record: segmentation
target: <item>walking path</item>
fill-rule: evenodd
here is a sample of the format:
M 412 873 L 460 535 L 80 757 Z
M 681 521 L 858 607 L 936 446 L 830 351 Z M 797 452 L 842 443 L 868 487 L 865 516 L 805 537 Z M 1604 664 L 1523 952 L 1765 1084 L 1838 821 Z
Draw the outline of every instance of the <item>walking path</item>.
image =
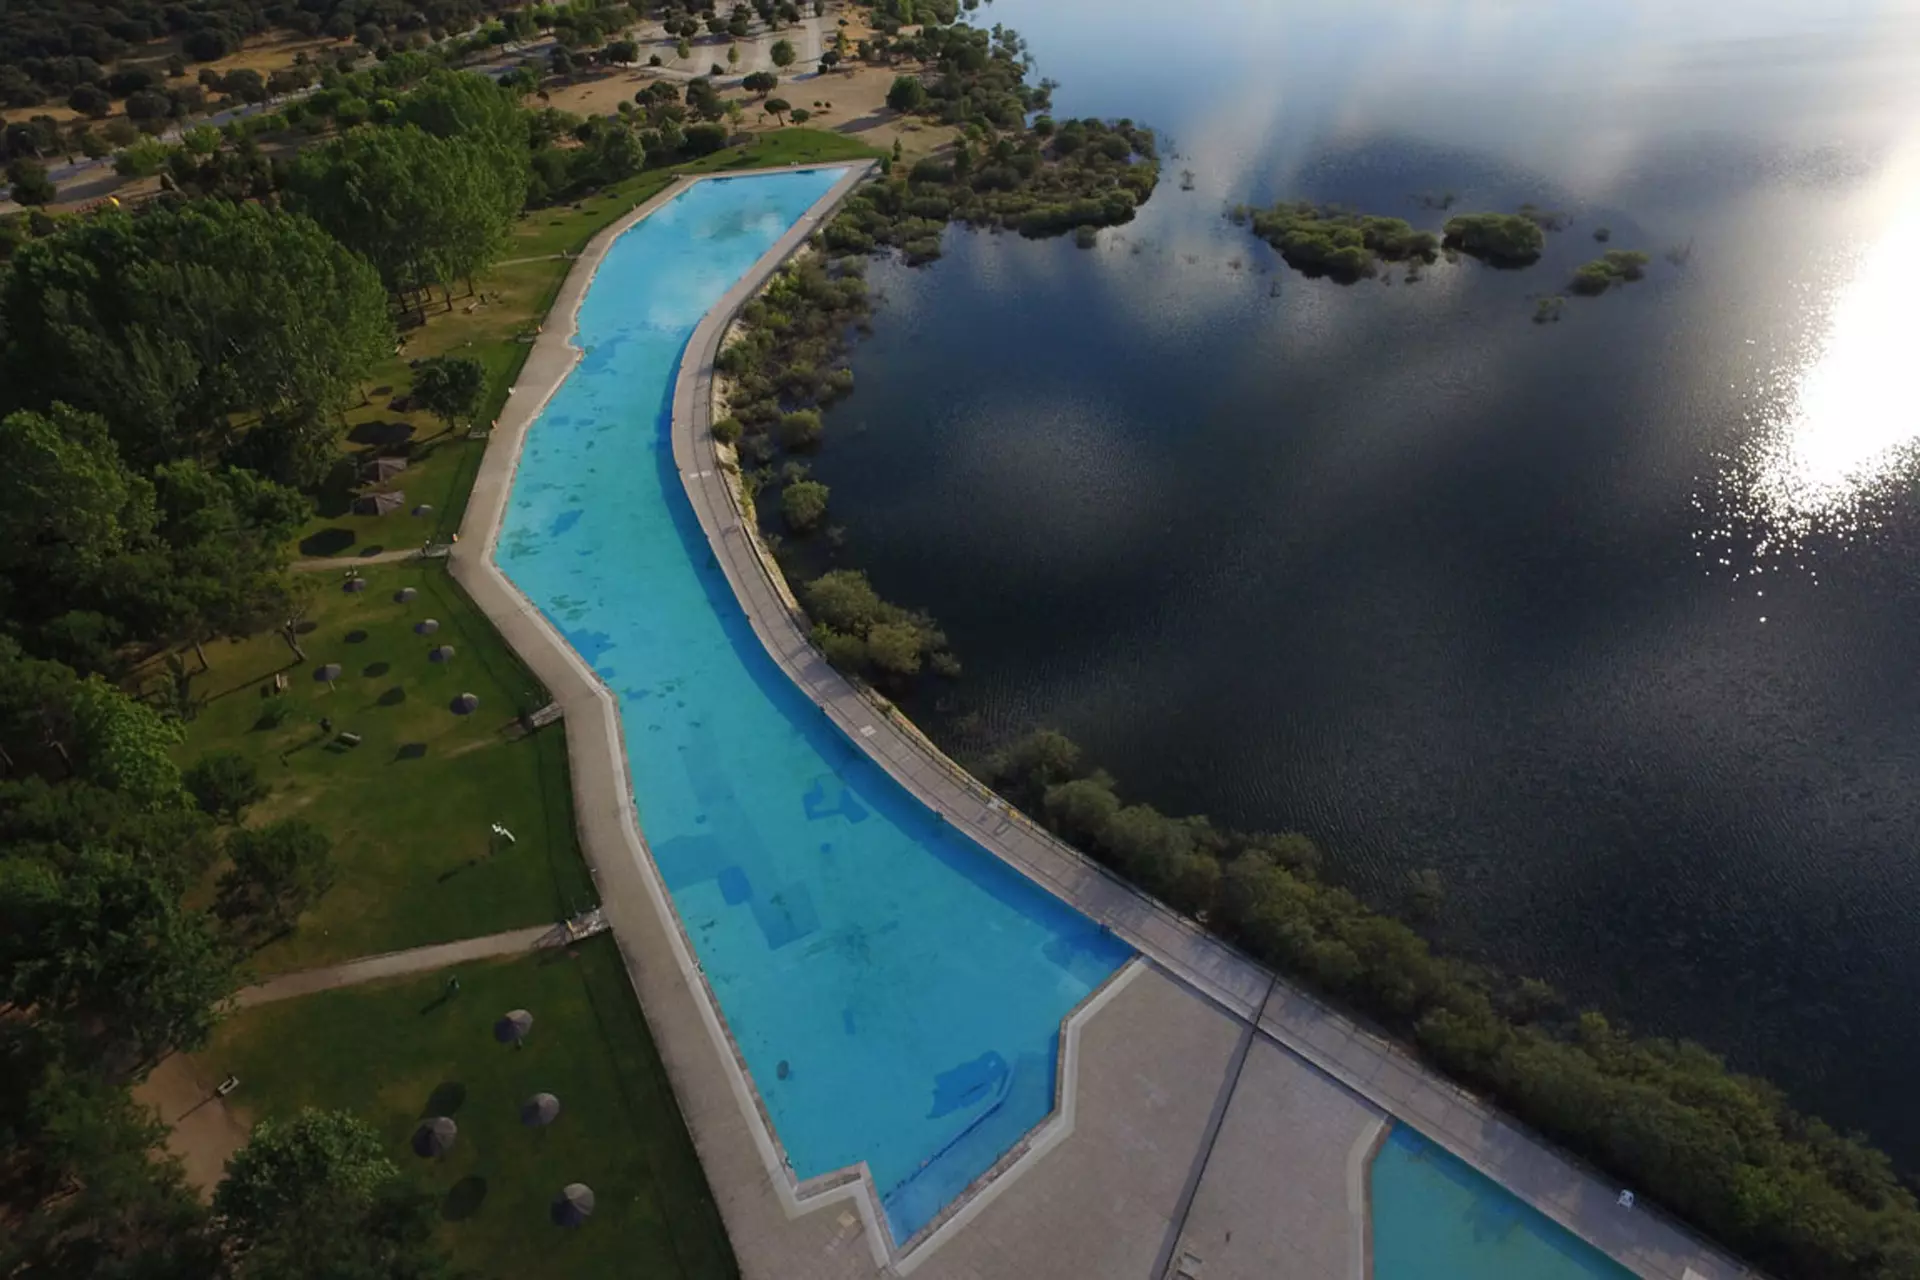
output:
M 753 544 L 710 439 L 712 361 L 731 318 L 849 190 L 857 176 L 835 186 L 705 317 L 689 342 L 676 382 L 672 426 L 674 458 L 703 529 L 753 627 L 773 658 L 839 728 L 933 811 L 1068 903 L 1113 930 L 1168 974 L 1390 1115 L 1416 1128 L 1577 1234 L 1654 1280 L 1721 1280 L 1750 1273 L 1653 1213 L 1618 1209 L 1615 1191 L 1385 1041 L 1373 1036 L 1058 842 L 941 755 L 890 707 L 854 688 L 815 651 Z M 801 1239 L 837 1255 L 854 1220 L 843 1211 L 837 1233 L 825 1213 L 801 1216 L 824 1200 L 842 1201 L 873 1230 L 873 1210 L 854 1182 L 800 1197 L 784 1167 L 639 831 L 613 696 L 545 618 L 493 565 L 492 552 L 526 430 L 580 357 L 566 324 L 551 324 L 537 341 L 475 483 L 452 566 L 456 577 L 550 690 L 565 715 L 581 842 L 746 1273 L 793 1275 Z M 621 232 L 685 188 L 678 182 L 594 239 L 560 290 L 552 315 L 571 321 L 602 257 Z
M 535 926 L 481 937 L 372 956 L 332 966 L 283 974 L 237 992 L 235 999 L 238 1007 L 244 1008 L 389 977 L 440 970 L 459 963 L 565 945 L 605 930 L 607 925 L 597 910 L 584 921 Z
M 344 573 L 361 566 L 394 563 L 417 559 L 444 557 L 448 553 L 444 547 L 436 546 L 428 549 L 414 548 L 390 550 L 367 555 L 296 559 L 290 566 L 293 570 L 303 572 L 320 572 L 338 570 Z

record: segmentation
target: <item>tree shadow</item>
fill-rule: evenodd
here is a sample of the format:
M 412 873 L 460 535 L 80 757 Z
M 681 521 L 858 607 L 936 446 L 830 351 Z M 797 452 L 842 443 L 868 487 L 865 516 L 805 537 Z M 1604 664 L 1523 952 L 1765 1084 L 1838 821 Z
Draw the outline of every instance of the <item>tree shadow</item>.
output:
M 332 526 L 320 530 L 301 540 L 298 545 L 302 555 L 310 557 L 324 557 L 334 555 L 349 548 L 357 539 L 357 533 L 349 528 Z M 344 508 L 337 514 L 344 514 Z
M 456 1081 L 442 1081 L 433 1090 L 420 1114 L 422 1118 L 441 1116 L 453 1116 L 466 1101 L 468 1091 L 464 1083 Z
M 402 744 L 395 753 L 395 760 L 416 760 L 424 758 L 427 752 L 427 744 L 414 742 Z
M 484 1202 L 488 1191 L 488 1185 L 485 1179 L 476 1175 L 469 1175 L 455 1183 L 448 1191 L 443 1201 L 441 1212 L 443 1220 L 451 1222 L 461 1222 L 475 1215 Z
M 367 678 L 378 678 L 387 674 L 390 669 L 390 663 L 383 661 L 376 661 L 363 668 L 362 675 Z
M 358 424 L 348 432 L 348 438 L 352 443 L 380 447 L 391 447 L 406 444 L 416 431 L 414 425 L 401 421 L 371 421 Z
M 381 694 L 377 701 L 377 705 L 384 707 L 390 707 L 397 706 L 405 702 L 407 696 L 403 686 L 393 686 Z
M 355 629 L 347 633 L 343 638 L 347 644 L 359 644 L 365 642 L 369 637 L 369 633 L 363 629 Z

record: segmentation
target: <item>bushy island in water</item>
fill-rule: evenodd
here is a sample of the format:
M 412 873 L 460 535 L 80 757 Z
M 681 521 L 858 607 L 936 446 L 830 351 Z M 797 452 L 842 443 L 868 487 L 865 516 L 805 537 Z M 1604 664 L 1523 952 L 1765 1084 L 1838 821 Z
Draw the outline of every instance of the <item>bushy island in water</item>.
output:
M 936 259 L 949 222 L 1049 236 L 1123 223 L 1152 192 L 1159 176 L 1153 134 L 1129 121 L 1072 120 L 1057 124 L 1044 114 L 1049 90 L 1027 85 L 1024 46 L 1014 31 L 932 26 L 892 42 L 888 53 L 920 64 L 922 72 L 898 76 L 888 97 L 895 108 L 962 129 L 952 148 L 907 167 L 890 163 L 884 176 L 859 188 L 810 242 L 810 254 L 782 270 L 745 308 L 716 362 L 727 412 L 712 427 L 717 440 L 736 449 L 743 496 L 757 510 L 776 489 L 781 526 L 790 537 L 840 536 L 827 522 L 830 492 L 809 475 L 802 459 L 822 444 L 820 409 L 853 389 L 853 373 L 843 363 L 849 340 L 864 326 L 869 306 L 864 274 L 867 256 L 893 248 L 914 264 Z M 800 585 L 799 594 L 813 620 L 815 642 L 837 667 L 896 689 L 925 672 L 952 678 L 960 671 L 944 635 L 927 615 L 882 602 L 858 571 L 837 570 Z M 790 574 L 797 568 L 779 534 L 767 539 Z
M 1237 225 L 1250 225 L 1253 232 L 1278 251 L 1289 266 L 1311 277 L 1326 277 L 1347 283 L 1377 275 L 1380 262 L 1416 264 L 1408 279 L 1417 279 L 1418 265 L 1434 263 L 1443 247 L 1500 266 L 1526 266 L 1537 260 L 1544 248 L 1544 233 L 1558 217 L 1526 206 L 1517 214 L 1471 213 L 1449 218 L 1440 234 L 1415 228 L 1403 219 L 1299 201 L 1283 201 L 1264 209 L 1243 204 L 1232 207 L 1226 216 Z
M 1595 297 L 1618 285 L 1642 279 L 1650 259 L 1646 253 L 1632 250 L 1609 250 L 1601 258 L 1588 262 L 1577 269 L 1568 287 L 1573 293 Z
M 1781 1275 L 1885 1279 L 1920 1276 L 1920 1209 L 1883 1154 L 1787 1107 L 1776 1088 L 1734 1072 L 1698 1045 L 1633 1036 L 1596 1013 L 1571 1010 L 1549 987 L 1436 953 L 1415 929 L 1375 910 L 1319 873 L 1320 852 L 1306 836 L 1244 834 L 1130 803 L 1059 734 L 1038 733 L 975 770 L 1021 808 L 1116 872 L 1286 974 L 1366 1016 L 1551 1139 Z M 854 390 L 845 347 L 867 322 L 866 255 L 893 247 L 915 262 L 934 257 L 948 221 L 1050 234 L 1125 221 L 1154 180 L 1150 135 L 1125 123 L 1024 124 L 1024 109 L 1045 99 L 1022 79 L 1018 37 L 954 30 L 914 38 L 935 66 L 900 95 L 913 111 L 967 125 L 962 151 L 868 183 L 745 310 L 718 361 L 728 408 L 713 432 L 736 449 L 743 491 L 794 537 L 833 536 L 826 488 L 808 477 L 803 457 L 824 442 L 819 409 Z M 1537 258 L 1548 214 L 1465 214 L 1448 221 L 1445 244 L 1399 220 L 1290 205 L 1264 212 L 1300 258 L 1366 275 L 1362 260 L 1426 262 L 1445 247 L 1508 264 Z M 895 690 L 930 671 L 957 671 L 933 620 L 882 600 L 859 571 L 838 568 L 799 584 L 817 645 L 841 669 Z

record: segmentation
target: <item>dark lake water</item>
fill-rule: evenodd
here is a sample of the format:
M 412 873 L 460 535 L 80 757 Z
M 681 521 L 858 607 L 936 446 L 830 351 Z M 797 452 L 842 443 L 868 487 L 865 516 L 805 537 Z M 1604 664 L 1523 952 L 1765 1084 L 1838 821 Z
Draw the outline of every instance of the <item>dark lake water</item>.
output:
M 858 393 L 832 412 L 816 475 L 830 484 L 847 551 L 887 595 L 937 614 L 968 670 L 922 721 L 963 754 L 1042 723 L 1066 730 L 1138 798 L 1244 827 L 1306 830 L 1324 843 L 1336 874 L 1389 906 L 1417 868 L 1441 875 L 1444 939 L 1658 1032 L 1697 1037 L 1920 1169 L 1920 1111 L 1908 1087 L 1920 1042 L 1920 504 L 1915 498 L 1920 313 L 1909 296 L 1920 237 L 1920 4 L 1293 3 L 1006 0 L 979 13 L 1023 31 L 1063 114 L 1128 115 L 1158 128 L 1169 153 L 1161 188 L 1133 225 L 1103 233 L 1097 249 L 956 232 L 932 269 L 877 268 L 878 330 L 854 355 Z M 1306 281 L 1221 213 L 1233 201 L 1308 197 L 1440 224 L 1413 196 L 1450 190 L 1463 210 L 1540 204 L 1571 216 L 1539 265 L 1515 273 L 1444 262 L 1416 283 Z M 1560 291 L 1599 227 L 1656 259 L 1646 280 L 1599 299 L 1569 298 L 1560 324 L 1533 325 L 1534 297 Z

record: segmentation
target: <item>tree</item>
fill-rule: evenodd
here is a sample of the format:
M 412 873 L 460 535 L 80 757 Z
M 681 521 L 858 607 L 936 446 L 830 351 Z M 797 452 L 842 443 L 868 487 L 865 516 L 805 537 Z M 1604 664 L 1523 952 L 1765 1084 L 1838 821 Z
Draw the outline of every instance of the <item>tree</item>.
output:
M 804 124 L 810 118 L 812 113 L 807 108 L 791 108 L 791 119 L 794 125 Z
M 698 118 L 705 121 L 717 121 L 725 115 L 724 102 L 708 77 L 698 77 L 688 82 L 685 93 L 687 107 Z
M 440 418 L 449 430 L 459 421 L 469 420 L 478 412 L 486 384 L 485 368 L 480 361 L 471 357 L 443 356 L 423 360 L 415 371 L 411 393 L 413 401 Z
M 744 108 L 739 100 L 729 98 L 725 103 L 725 113 L 727 121 L 730 127 L 737 130 L 740 126 L 744 116 Z
M 811 480 L 800 480 L 785 486 L 781 495 L 781 509 L 783 518 L 790 529 L 797 533 L 804 533 L 816 528 L 826 513 L 829 491 L 827 485 Z
M 785 122 L 782 118 L 785 112 L 791 110 L 791 105 L 786 99 L 774 97 L 766 99 L 763 104 L 763 108 L 768 112 L 774 114 L 784 126 Z
M 263 207 L 208 200 L 149 210 L 136 217 L 114 210 L 72 224 L 17 251 L 0 285 L 0 365 L 0 408 L 33 407 L 60 401 L 104 418 L 122 456 L 134 467 L 151 467 L 184 457 L 213 462 L 250 457 L 288 481 L 317 481 L 312 463 L 332 446 L 337 413 L 356 398 L 355 384 L 373 361 L 391 352 L 392 330 L 378 281 L 368 267 L 307 218 Z
M 402 298 L 476 274 L 492 261 L 503 246 L 525 190 L 503 191 L 496 185 L 500 171 L 496 144 L 486 139 L 441 138 L 411 124 L 394 127 L 363 126 L 300 156 L 289 173 L 288 186 L 300 207 L 342 242 L 371 261 L 389 291 Z
M 35 207 L 52 203 L 58 196 L 56 187 L 49 176 L 45 164 L 21 156 L 10 162 L 6 171 L 12 199 L 22 206 Z
M 729 44 L 727 55 L 727 62 L 730 68 L 736 67 L 740 59 L 739 48 L 737 44 Z
M 332 1198 L 368 1205 L 383 1187 L 399 1177 L 399 1170 L 386 1155 L 377 1131 L 350 1113 L 306 1108 L 289 1120 L 264 1120 L 256 1125 L 247 1143 L 229 1160 L 226 1176 L 214 1193 L 213 1207 L 230 1241 L 243 1251 L 287 1220 L 307 1212 L 317 1199 Z
M 800 450 L 810 448 L 818 444 L 823 432 L 822 422 L 818 410 L 797 410 L 782 416 L 778 429 L 781 442 L 787 449 Z
M 102 119 L 111 113 L 111 98 L 98 85 L 82 83 L 73 89 L 68 98 L 68 106 L 75 111 L 94 119 Z
M 683 37 L 676 42 L 675 51 L 676 58 L 683 61 L 689 58 L 691 54 L 691 45 L 687 39 Z
M 631 65 L 639 60 L 639 47 L 636 41 L 629 39 L 621 39 L 608 43 L 603 54 L 608 62 L 623 65 Z
M 330 840 L 323 831 L 299 818 L 287 818 L 261 829 L 237 829 L 227 838 L 226 853 L 233 866 L 221 877 L 219 888 L 221 914 L 230 920 L 259 922 L 269 934 L 286 930 L 330 888 L 334 879 Z
M 221 750 L 204 755 L 183 773 L 183 785 L 203 812 L 226 822 L 237 822 L 246 808 L 267 796 L 268 788 L 260 779 L 257 765 L 251 757 L 235 750 Z
M 21 410 L 0 421 L 0 578 L 7 579 L 10 610 L 16 623 L 53 616 L 92 598 L 110 563 L 151 537 L 155 521 L 153 484 L 129 471 L 120 458 L 103 419 L 56 403 L 44 413 Z
M 778 85 L 778 77 L 772 73 L 764 71 L 755 71 L 744 76 L 741 83 L 743 88 L 764 97 Z
M 927 99 L 926 88 L 918 76 L 902 75 L 895 79 L 887 94 L 887 105 L 894 110 L 903 114 L 912 112 L 924 106 Z
M 776 67 L 783 69 L 791 66 L 796 60 L 797 55 L 794 45 L 788 40 L 783 38 L 775 41 L 769 51 L 770 58 Z
M 178 806 L 183 802 L 182 777 L 169 752 L 185 737 L 179 725 L 95 676 L 78 683 L 69 694 L 67 706 L 76 746 L 75 775 L 106 789 L 117 791 L 148 811 Z
M 201 914 L 181 907 L 177 889 L 155 865 L 124 854 L 87 850 L 59 868 L 37 860 L 14 857 L 0 863 L 0 999 L 78 1027 L 97 1028 L 93 1035 L 119 1046 L 132 1059 L 148 1063 L 169 1049 L 195 1050 L 206 1042 L 218 1005 L 234 988 L 233 965 Z

